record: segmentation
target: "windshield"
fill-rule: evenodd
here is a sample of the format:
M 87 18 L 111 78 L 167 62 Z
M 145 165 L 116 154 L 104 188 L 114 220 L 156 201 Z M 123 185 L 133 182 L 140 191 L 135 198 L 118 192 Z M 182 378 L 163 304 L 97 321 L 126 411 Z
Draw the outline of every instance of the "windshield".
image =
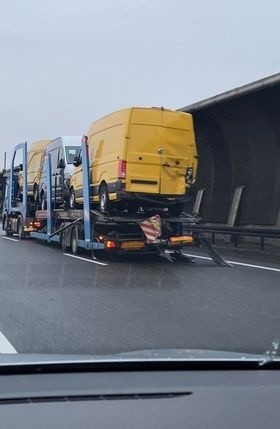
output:
M 65 149 L 66 154 L 67 164 L 72 164 L 74 160 L 79 154 L 81 150 L 81 147 L 79 146 L 66 146 Z
M 108 356 L 127 354 L 128 359 L 208 356 L 210 350 L 223 357 L 228 353 L 260 355 L 268 351 L 268 356 L 279 354 L 280 324 L 280 125 L 279 117 L 280 57 L 275 45 L 280 38 L 280 2 L 273 1 L 270 7 L 256 7 L 240 0 L 233 1 L 190 2 L 182 0 L 56 1 L 1 2 L 0 48 L 0 136 L 0 353 L 26 354 Z

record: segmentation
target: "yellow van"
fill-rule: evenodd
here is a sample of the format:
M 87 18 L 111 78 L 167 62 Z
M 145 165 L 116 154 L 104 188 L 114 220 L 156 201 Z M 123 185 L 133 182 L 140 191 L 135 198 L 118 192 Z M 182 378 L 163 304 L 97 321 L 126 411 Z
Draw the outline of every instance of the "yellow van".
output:
M 122 209 L 130 209 L 134 210 L 141 206 L 148 207 L 169 207 L 174 213 L 182 210 L 186 192 L 195 179 L 197 164 L 197 156 L 192 117 L 191 114 L 159 108 L 142 108 L 134 107 L 121 110 L 106 116 L 92 124 L 87 135 L 89 155 L 91 188 L 90 193 L 92 202 L 99 203 L 100 211 L 107 212 L 112 206 L 112 202 L 118 202 L 115 206 Z M 83 184 L 81 160 L 81 155 L 73 162 L 76 167 L 71 179 L 70 194 L 70 209 L 83 202 Z
M 30 144 L 28 151 L 27 168 L 27 192 L 29 196 L 33 197 L 36 202 L 39 196 L 39 190 L 40 172 L 43 153 L 46 146 L 51 140 L 43 139 L 45 140 L 39 140 L 34 142 Z

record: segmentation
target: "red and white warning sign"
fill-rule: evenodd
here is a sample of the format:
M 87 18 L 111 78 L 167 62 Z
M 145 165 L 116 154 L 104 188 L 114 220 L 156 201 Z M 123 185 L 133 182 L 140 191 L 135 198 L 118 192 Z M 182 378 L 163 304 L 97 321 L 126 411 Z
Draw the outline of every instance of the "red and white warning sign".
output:
M 140 226 L 146 237 L 148 242 L 152 242 L 154 241 L 161 236 L 161 219 L 159 215 L 155 215 L 145 220 L 141 223 L 140 222 Z

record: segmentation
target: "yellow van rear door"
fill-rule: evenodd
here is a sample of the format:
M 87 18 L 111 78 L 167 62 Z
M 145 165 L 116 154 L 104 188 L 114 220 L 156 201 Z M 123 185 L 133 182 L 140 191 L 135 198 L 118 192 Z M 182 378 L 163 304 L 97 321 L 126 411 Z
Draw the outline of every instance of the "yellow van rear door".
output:
M 127 165 L 126 188 L 127 192 L 135 192 L 168 195 L 185 195 L 185 176 L 190 158 L 190 139 L 194 140 L 190 128 L 193 122 L 187 123 L 190 119 L 187 115 L 177 112 L 168 111 L 159 109 L 135 109 L 132 114 L 131 123 L 129 134 L 127 141 Z
M 134 192 L 156 194 L 160 194 L 160 179 L 161 157 L 159 153 L 159 144 L 161 133 L 161 127 L 154 125 L 139 123 L 133 123 L 130 128 L 129 136 L 127 139 L 127 156 L 126 179 L 126 190 L 129 192 Z
M 161 147 L 161 164 L 160 187 L 160 193 L 167 195 L 183 195 L 186 189 L 185 180 L 186 170 L 188 166 L 190 157 L 189 157 L 187 141 L 188 141 L 188 131 L 184 129 L 168 127 L 169 126 L 162 126 Z

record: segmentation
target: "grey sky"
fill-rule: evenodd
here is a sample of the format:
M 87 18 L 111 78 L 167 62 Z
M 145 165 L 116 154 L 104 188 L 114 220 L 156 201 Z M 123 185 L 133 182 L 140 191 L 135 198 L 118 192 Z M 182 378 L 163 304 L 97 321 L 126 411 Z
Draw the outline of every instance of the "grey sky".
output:
M 8 151 L 20 141 L 84 133 L 92 121 L 105 114 L 120 108 L 134 105 L 161 106 L 177 108 L 274 73 L 279 71 L 280 59 L 278 45 L 280 38 L 280 4 L 278 0 L 258 1 L 235 1 L 215 0 L 211 1 L 167 0 L 44 0 L 18 0 L 8 1 L 0 0 L 0 89 L 1 139 L 0 160 L 2 168 L 4 150 Z

